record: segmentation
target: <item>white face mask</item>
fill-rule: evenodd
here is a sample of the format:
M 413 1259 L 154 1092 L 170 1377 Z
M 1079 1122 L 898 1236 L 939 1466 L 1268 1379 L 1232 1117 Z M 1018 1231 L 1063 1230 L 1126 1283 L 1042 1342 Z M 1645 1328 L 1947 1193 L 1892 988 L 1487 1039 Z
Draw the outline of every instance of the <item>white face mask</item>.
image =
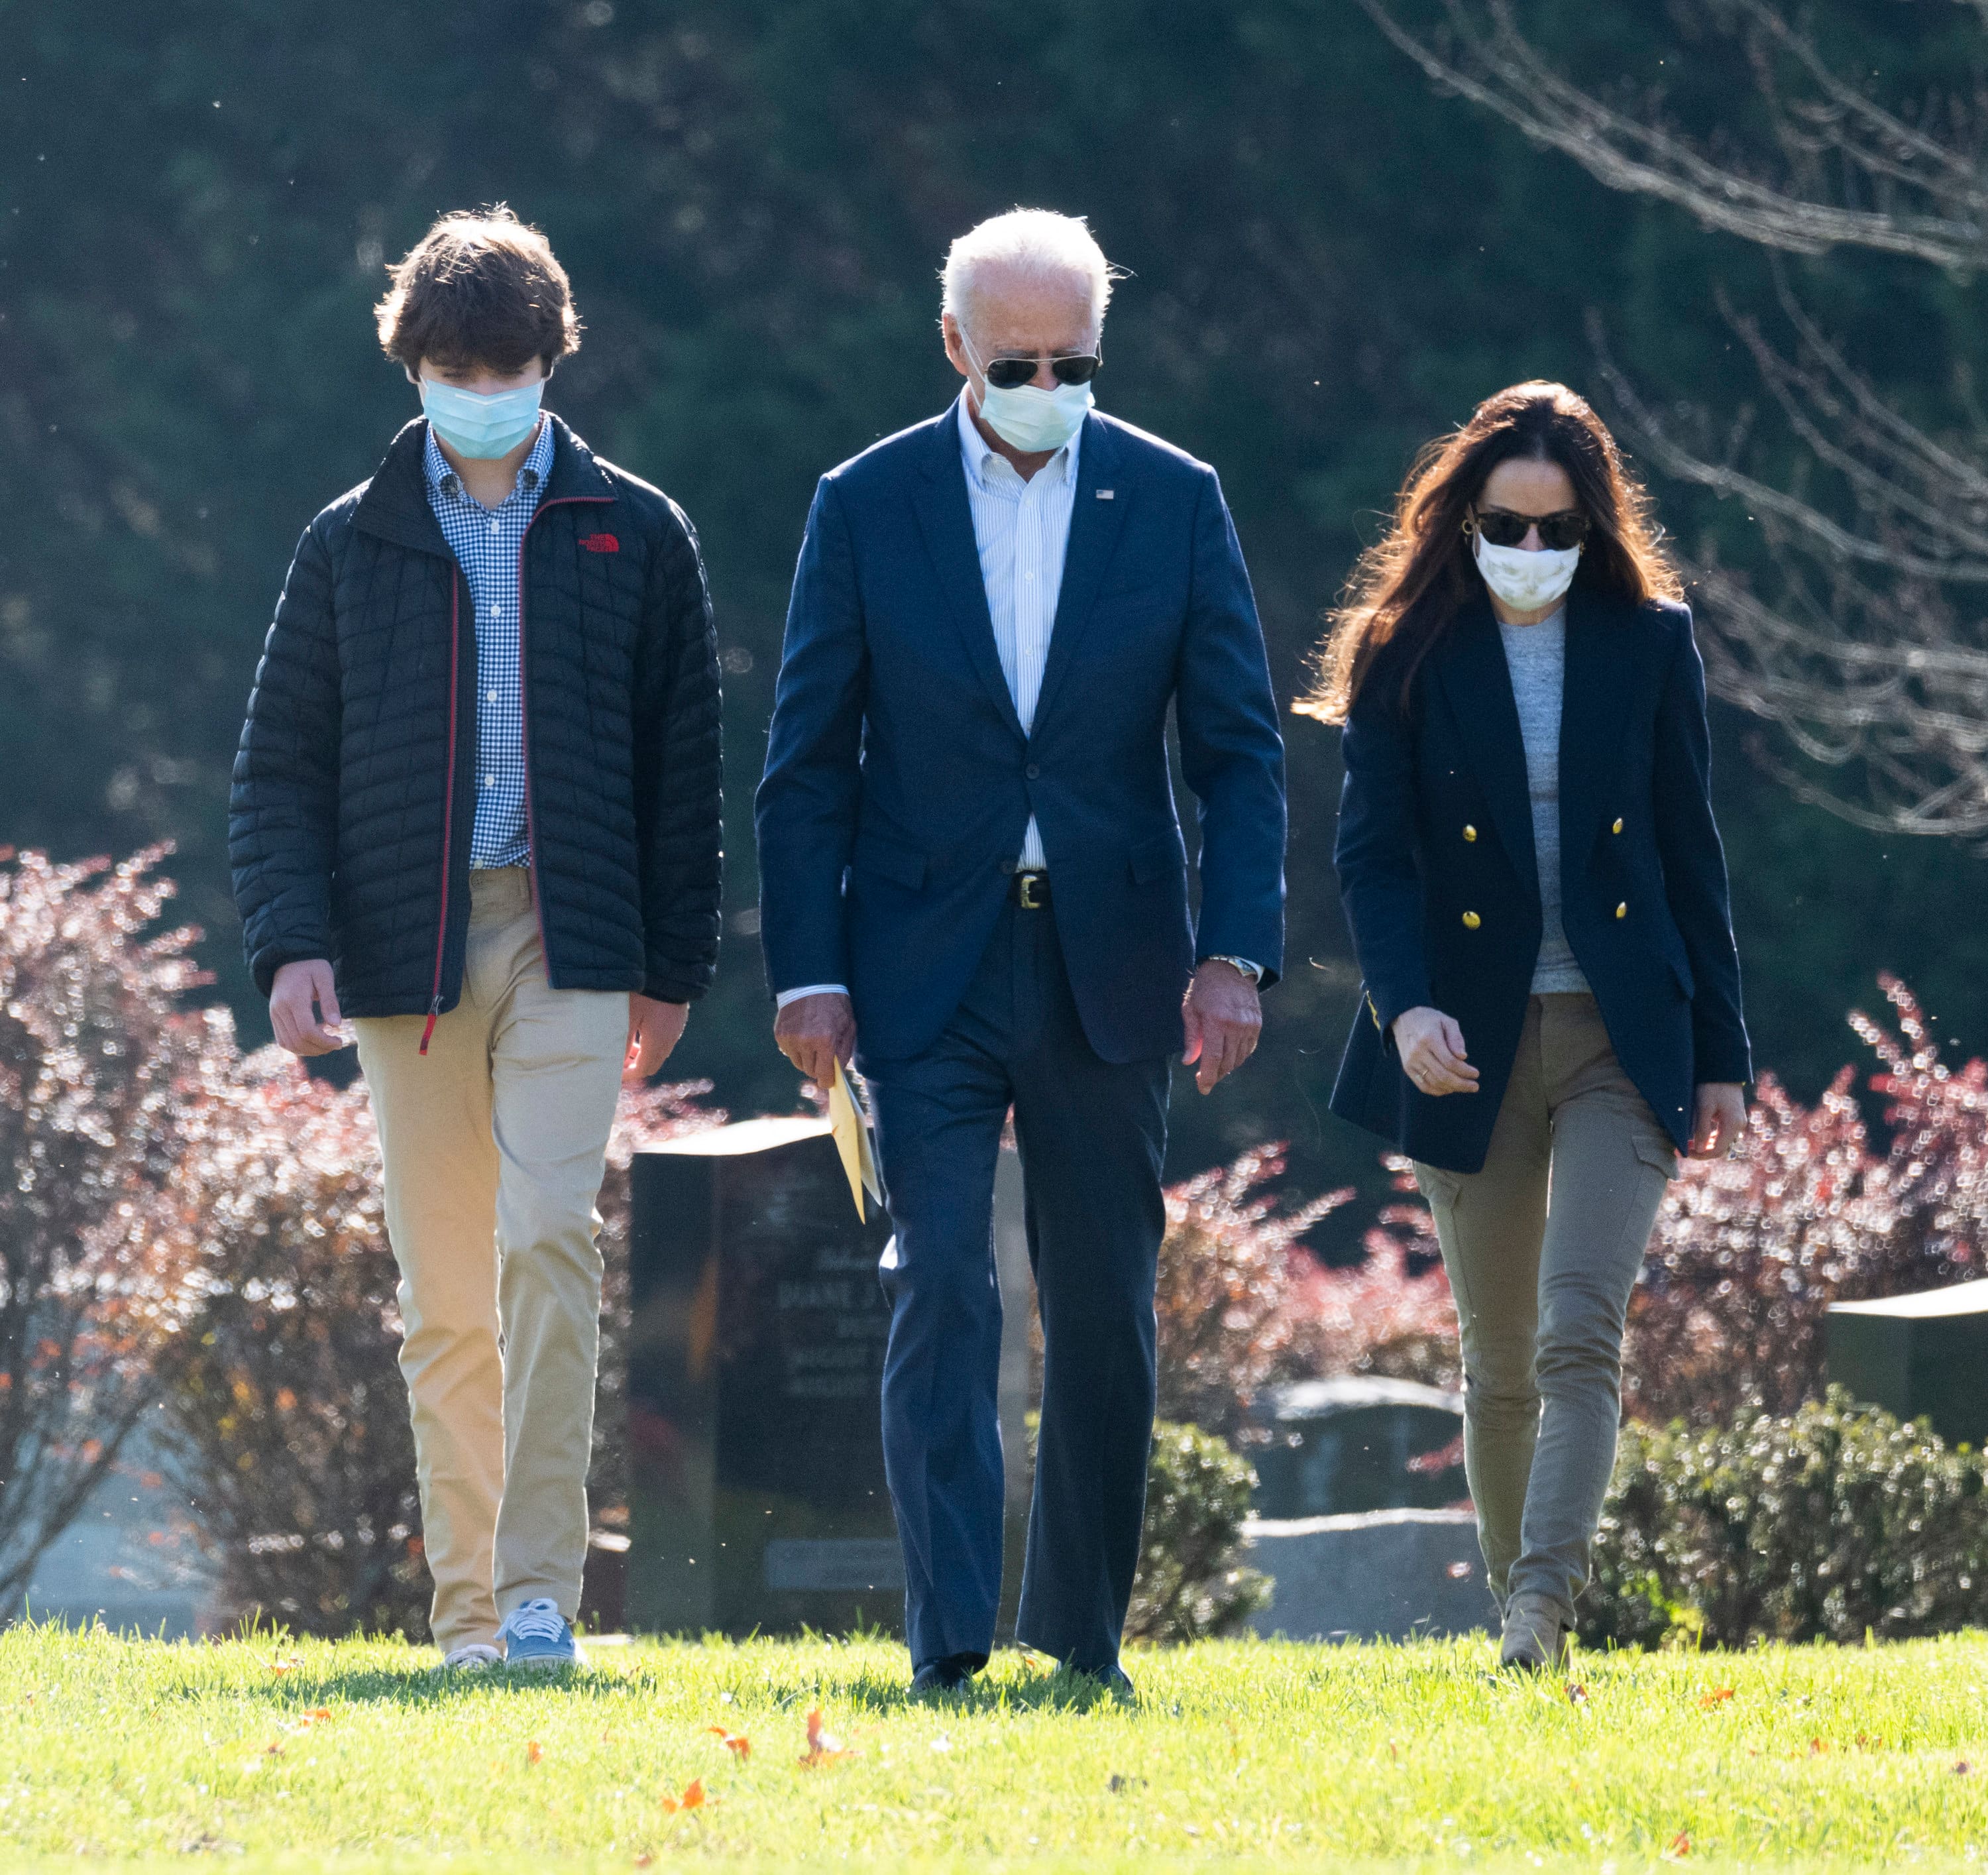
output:
M 1581 548 L 1533 550 L 1495 546 L 1486 540 L 1481 531 L 1473 530 L 1474 556 L 1477 566 L 1491 592 L 1516 611 L 1533 611 L 1556 604 L 1569 590 L 1581 555 Z
M 1026 454 L 1053 452 L 1070 442 L 1095 403 L 1090 384 L 1068 385 L 1059 383 L 1050 391 L 1031 384 L 1008 390 L 987 383 L 984 369 L 962 331 L 960 336 L 969 360 L 982 374 L 979 413 L 996 434 L 1012 447 Z

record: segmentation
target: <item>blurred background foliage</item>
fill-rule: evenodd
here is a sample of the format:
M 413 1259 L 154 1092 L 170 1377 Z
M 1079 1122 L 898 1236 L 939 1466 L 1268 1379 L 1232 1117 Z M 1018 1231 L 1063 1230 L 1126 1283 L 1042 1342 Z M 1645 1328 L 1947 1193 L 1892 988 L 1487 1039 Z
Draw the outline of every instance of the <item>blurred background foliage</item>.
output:
M 442 209 L 502 199 L 547 230 L 572 273 L 589 334 L 549 400 L 600 449 L 680 497 L 700 526 L 717 601 L 728 689 L 728 942 L 718 986 L 671 1066 L 737 1114 L 795 1104 L 794 1079 L 767 1041 L 750 825 L 789 577 L 814 476 L 875 438 L 941 408 L 955 385 L 935 340 L 936 268 L 953 234 L 1016 201 L 1086 213 L 1128 279 L 1110 320 L 1101 403 L 1219 466 L 1256 577 L 1280 695 L 1293 695 L 1320 619 L 1418 445 L 1508 381 L 1542 374 L 1599 393 L 1592 313 L 1616 363 L 1644 389 L 1733 408 L 1760 393 L 1714 297 L 1769 308 L 1767 259 L 1661 205 L 1618 194 L 1432 87 L 1350 0 L 1256 0 L 1203 8 L 1105 0 L 654 4 L 647 0 L 470 0 L 445 8 L 218 0 L 73 7 L 0 2 L 0 838 L 70 857 L 177 840 L 184 909 L 208 932 L 202 954 L 252 1046 L 267 1028 L 240 965 L 222 845 L 228 768 L 261 637 L 296 536 L 319 506 L 369 472 L 414 399 L 371 336 L 382 271 Z M 1895 969 L 1976 1048 L 1988 961 L 1982 861 L 1956 845 L 1866 834 L 1794 800 L 1742 753 L 1744 723 L 1719 708 L 1717 783 L 1759 1059 L 1811 1102 L 1841 1061 L 1842 1014 Z M 1390 1193 L 1371 1142 L 1322 1117 L 1355 985 L 1329 865 L 1338 773 L 1332 734 L 1292 720 L 1291 960 L 1258 1061 L 1213 1100 L 1178 1100 L 1172 1169 L 1184 1174 L 1281 1138 L 1298 1186 Z M 1938 432 L 1981 427 L 1973 396 L 1988 339 L 1969 280 L 1868 255 L 1790 262 L 1804 303 L 1900 408 Z M 1541 2 L 1526 17 L 1571 73 L 1612 86 L 1662 86 L 1682 122 L 1743 131 L 1760 102 L 1737 55 L 1680 38 L 1676 10 Z M 1984 39 L 1959 6 L 1824 7 L 1832 49 L 1906 95 L 1978 83 Z M 1759 547 L 1743 509 L 1658 485 L 1664 516 L 1685 543 L 1743 569 Z M 1356 1238 L 1372 1203 L 1324 1220 Z

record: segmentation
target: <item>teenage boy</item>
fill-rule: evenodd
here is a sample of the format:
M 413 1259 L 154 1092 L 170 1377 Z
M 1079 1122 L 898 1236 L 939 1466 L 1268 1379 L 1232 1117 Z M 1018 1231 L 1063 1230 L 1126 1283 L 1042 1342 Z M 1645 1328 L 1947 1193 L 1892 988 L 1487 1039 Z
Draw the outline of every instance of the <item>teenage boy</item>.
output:
M 721 865 L 719 688 L 708 597 L 694 532 L 674 502 L 595 455 L 540 401 L 553 365 L 580 343 L 568 279 L 543 235 L 502 208 L 444 217 L 399 265 L 377 315 L 383 347 L 418 388 L 424 415 L 401 431 L 374 476 L 323 510 L 303 535 L 269 635 L 233 775 L 230 850 L 248 956 L 282 1046 L 306 1057 L 340 1047 L 350 1020 L 380 1129 L 387 1226 L 396 1257 L 435 1638 L 450 1668 L 580 1665 L 572 1626 L 581 1592 L 602 1274 L 595 1206 L 620 1081 L 658 1071 L 712 980 L 718 940 Z

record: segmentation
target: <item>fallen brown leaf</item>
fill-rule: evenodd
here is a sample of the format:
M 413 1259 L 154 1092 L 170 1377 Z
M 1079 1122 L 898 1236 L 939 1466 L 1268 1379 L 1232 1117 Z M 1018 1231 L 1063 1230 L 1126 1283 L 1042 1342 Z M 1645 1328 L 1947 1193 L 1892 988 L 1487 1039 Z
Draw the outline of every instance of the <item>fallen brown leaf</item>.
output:
M 751 1741 L 747 1735 L 733 1732 L 721 1724 L 714 1724 L 707 1728 L 708 1732 L 719 1738 L 728 1750 L 742 1760 L 750 1759 Z
M 1681 1860 L 1689 1856 L 1692 1847 L 1691 1839 L 1686 1830 L 1680 1829 L 1665 1852 L 1666 1859 Z
M 706 1799 L 701 1779 L 693 1779 L 679 1797 L 664 1796 L 661 1806 L 665 1813 L 695 1810 L 705 1806 Z
M 526 1757 L 528 1763 L 536 1764 L 542 1761 L 543 1755 L 543 1747 L 538 1740 L 528 1741 L 526 1749 Z
M 1708 1691 L 1698 1702 L 1702 1709 L 1713 1709 L 1734 1699 L 1736 1696 L 1736 1689 L 1729 1685 Z
M 818 1707 L 811 1709 L 806 1719 L 808 1751 L 798 1762 L 805 1767 L 813 1768 L 857 1753 L 824 1729 L 821 1711 Z

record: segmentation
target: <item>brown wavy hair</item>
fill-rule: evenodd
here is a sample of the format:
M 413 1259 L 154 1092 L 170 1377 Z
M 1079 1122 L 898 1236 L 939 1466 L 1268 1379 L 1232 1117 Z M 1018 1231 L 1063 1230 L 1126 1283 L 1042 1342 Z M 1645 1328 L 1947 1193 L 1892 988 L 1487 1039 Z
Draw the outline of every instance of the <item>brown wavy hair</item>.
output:
M 1484 401 L 1459 430 L 1430 442 L 1418 453 L 1397 501 L 1388 533 L 1360 557 L 1315 664 L 1315 684 L 1295 709 L 1329 723 L 1343 723 L 1378 654 L 1398 638 L 1408 646 L 1399 698 L 1405 709 L 1416 670 L 1481 584 L 1464 523 L 1493 469 L 1508 459 L 1551 461 L 1565 470 L 1591 526 L 1575 578 L 1576 587 L 1640 604 L 1654 597 L 1681 598 L 1682 588 L 1652 519 L 1647 492 L 1626 469 L 1614 438 L 1585 400 L 1563 384 L 1536 380 L 1511 387 Z

